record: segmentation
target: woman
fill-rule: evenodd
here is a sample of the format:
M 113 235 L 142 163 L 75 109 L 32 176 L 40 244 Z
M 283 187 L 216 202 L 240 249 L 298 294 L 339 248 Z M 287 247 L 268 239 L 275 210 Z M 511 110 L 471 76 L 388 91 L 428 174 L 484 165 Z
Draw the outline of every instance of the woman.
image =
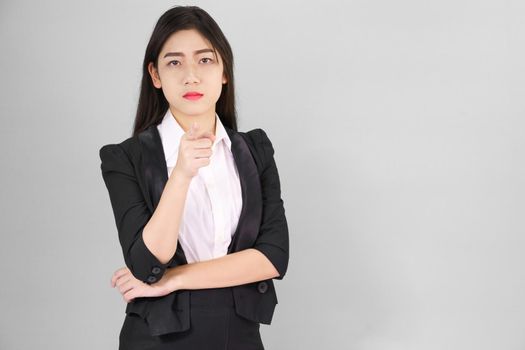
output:
M 282 279 L 287 270 L 289 249 L 288 231 L 272 144 L 262 128 L 240 133 L 237 128 L 234 100 L 233 56 L 229 43 L 216 23 L 203 9 L 193 6 L 171 8 L 160 17 L 152 34 L 144 57 L 142 82 L 133 136 L 117 144 L 107 144 L 100 149 L 102 175 L 108 190 L 126 266 L 115 271 L 110 284 L 117 288 L 127 303 L 125 320 L 120 333 L 120 349 L 264 349 L 259 332 L 260 323 L 270 324 L 277 301 L 273 279 Z

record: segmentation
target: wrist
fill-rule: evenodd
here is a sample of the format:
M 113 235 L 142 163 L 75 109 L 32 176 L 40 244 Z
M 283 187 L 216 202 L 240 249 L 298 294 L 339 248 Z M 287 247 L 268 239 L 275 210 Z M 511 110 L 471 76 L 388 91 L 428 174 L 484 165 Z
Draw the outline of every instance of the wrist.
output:
M 192 179 L 193 178 L 186 175 L 176 167 L 174 167 L 172 171 L 168 180 L 170 180 L 177 183 L 182 185 L 186 185 L 190 183 Z
M 173 292 L 182 289 L 184 289 L 183 278 L 184 265 L 181 265 L 176 267 L 169 269 L 169 275 L 170 273 L 168 286 L 169 292 Z

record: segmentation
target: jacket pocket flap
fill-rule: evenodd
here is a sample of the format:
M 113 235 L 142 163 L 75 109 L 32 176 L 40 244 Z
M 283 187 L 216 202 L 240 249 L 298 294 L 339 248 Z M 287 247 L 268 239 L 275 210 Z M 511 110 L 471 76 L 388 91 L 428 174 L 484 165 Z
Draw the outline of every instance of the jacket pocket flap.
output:
M 146 318 L 147 314 L 148 307 L 147 306 L 148 302 L 147 298 L 135 298 L 134 300 L 127 304 L 127 306 L 125 312 L 127 314 L 136 314 L 140 316 L 142 318 Z

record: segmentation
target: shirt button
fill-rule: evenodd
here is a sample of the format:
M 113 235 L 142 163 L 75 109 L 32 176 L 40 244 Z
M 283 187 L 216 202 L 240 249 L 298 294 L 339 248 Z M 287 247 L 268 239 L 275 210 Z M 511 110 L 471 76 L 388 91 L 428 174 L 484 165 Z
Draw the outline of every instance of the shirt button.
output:
M 147 282 L 152 283 L 158 280 L 157 279 L 155 276 L 151 275 L 150 274 L 147 278 Z
M 157 266 L 156 266 L 152 268 L 151 272 L 154 274 L 159 274 L 161 272 L 161 268 Z

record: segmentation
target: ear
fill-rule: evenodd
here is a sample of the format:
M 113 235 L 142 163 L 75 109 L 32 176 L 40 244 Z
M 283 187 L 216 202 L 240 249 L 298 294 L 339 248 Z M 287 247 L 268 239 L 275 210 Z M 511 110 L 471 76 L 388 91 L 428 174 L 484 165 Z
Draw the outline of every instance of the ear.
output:
M 153 62 L 150 62 L 148 65 L 148 71 L 150 75 L 154 86 L 158 89 L 162 88 L 161 84 L 160 77 L 156 68 L 154 67 Z
M 227 83 L 227 79 L 225 73 L 223 73 L 223 75 L 222 84 L 226 84 Z

